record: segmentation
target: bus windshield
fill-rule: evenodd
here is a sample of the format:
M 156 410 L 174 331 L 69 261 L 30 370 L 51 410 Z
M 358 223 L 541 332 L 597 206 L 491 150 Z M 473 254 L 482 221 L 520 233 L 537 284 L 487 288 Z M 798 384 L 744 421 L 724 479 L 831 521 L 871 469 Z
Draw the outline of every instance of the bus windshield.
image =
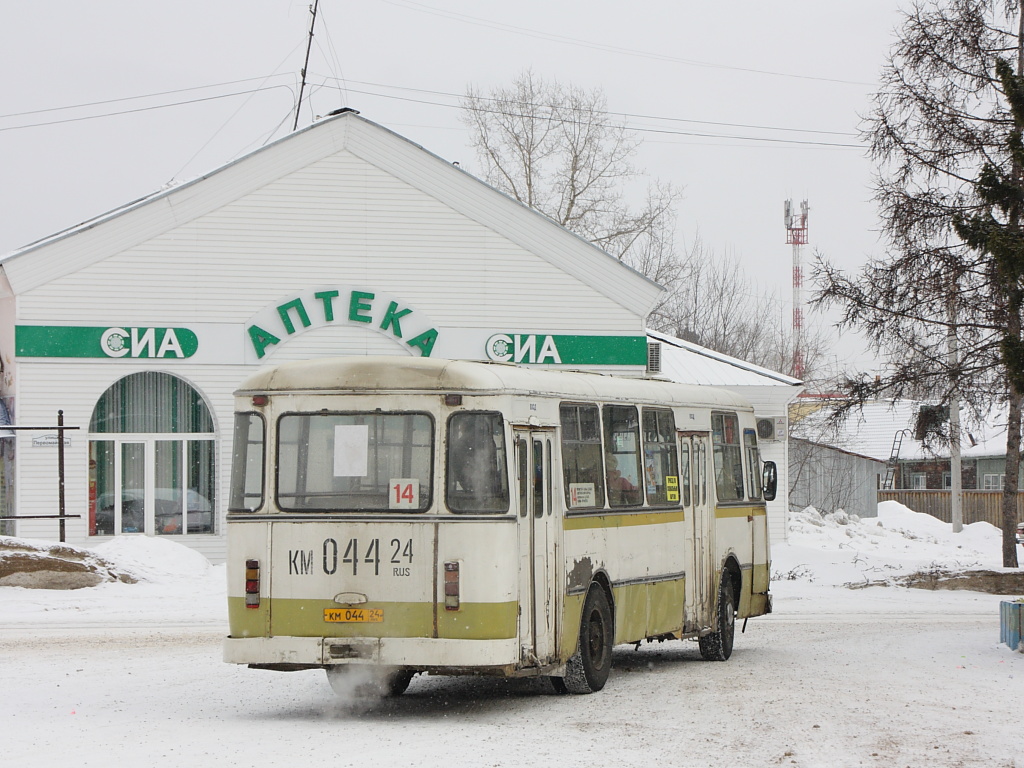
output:
M 387 413 L 383 412 L 331 413 L 321 412 L 310 414 L 287 414 L 281 417 L 278 426 L 277 467 L 277 499 L 279 507 L 286 511 L 372 511 L 421 512 L 430 507 L 433 489 L 433 419 L 426 413 Z

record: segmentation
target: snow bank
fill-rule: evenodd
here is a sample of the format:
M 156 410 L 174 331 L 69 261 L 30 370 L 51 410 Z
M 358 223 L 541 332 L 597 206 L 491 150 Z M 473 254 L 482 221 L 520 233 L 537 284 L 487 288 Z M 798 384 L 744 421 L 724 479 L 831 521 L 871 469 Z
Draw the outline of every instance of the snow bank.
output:
M 7 625 L 46 625 L 107 626 L 116 624 L 133 626 L 206 625 L 226 626 L 226 570 L 224 566 L 212 566 L 202 554 L 171 540 L 140 535 L 122 535 L 91 548 L 71 548 L 133 579 L 138 583 L 109 582 L 74 590 L 27 589 L 20 586 L 0 586 L 0 623 Z M 40 550 L 65 546 L 19 540 L 20 544 Z
M 155 583 L 191 578 L 201 578 L 207 575 L 211 567 L 210 563 L 202 554 L 179 543 L 163 538 L 130 534 L 118 536 L 95 547 L 94 551 L 107 560 L 117 564 L 118 568 L 133 575 L 140 581 Z
M 773 544 L 773 577 L 778 580 L 800 580 L 832 585 L 863 584 L 923 571 L 983 569 L 1001 570 L 1001 531 L 989 523 L 981 522 L 965 526 L 961 533 L 953 534 L 952 526 L 929 515 L 915 512 L 897 502 L 888 501 L 878 504 L 878 517 L 861 519 L 841 511 L 823 514 L 811 507 L 790 514 L 788 542 Z
M 133 582 L 137 579 L 128 572 L 119 570 L 115 564 L 88 549 L 55 542 L 30 541 L 13 537 L 0 536 L 0 586 L 16 586 L 37 589 L 78 589 L 91 587 L 104 582 L 117 581 Z
M 982 570 L 1004 573 L 1013 570 L 1002 568 L 1001 531 L 987 523 L 974 523 L 955 535 L 951 526 L 927 514 L 917 513 L 894 501 L 880 504 L 877 518 L 860 519 L 841 510 L 823 514 L 811 507 L 791 514 L 787 542 L 772 542 L 772 592 L 776 617 L 829 614 L 839 620 L 865 614 L 907 617 L 915 615 L 973 615 L 998 616 L 999 602 L 1013 597 L 970 590 L 954 591 L 906 588 L 904 578 L 916 573 L 945 574 Z M 1024 549 L 1018 549 L 1018 556 L 1024 559 Z

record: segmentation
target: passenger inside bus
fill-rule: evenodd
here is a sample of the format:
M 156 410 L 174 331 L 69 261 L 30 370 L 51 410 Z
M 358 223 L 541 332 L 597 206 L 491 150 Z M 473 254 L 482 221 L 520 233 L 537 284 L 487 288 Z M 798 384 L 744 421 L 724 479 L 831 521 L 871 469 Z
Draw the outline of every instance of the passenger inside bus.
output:
M 611 507 L 622 506 L 640 503 L 637 492 L 637 486 L 618 469 L 618 462 L 614 454 L 608 452 L 606 456 L 607 476 L 607 484 L 609 496 L 609 503 Z

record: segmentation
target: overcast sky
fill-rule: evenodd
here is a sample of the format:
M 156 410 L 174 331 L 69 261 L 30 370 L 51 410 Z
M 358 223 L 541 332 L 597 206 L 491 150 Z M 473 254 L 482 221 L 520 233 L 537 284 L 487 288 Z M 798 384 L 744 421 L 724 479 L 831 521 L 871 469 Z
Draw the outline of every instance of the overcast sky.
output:
M 635 162 L 648 173 L 685 190 L 679 213 L 681 241 L 700 235 L 708 248 L 737 255 L 761 288 L 778 291 L 780 313 L 790 314 L 792 250 L 785 242 L 783 200 L 810 200 L 810 246 L 846 268 L 855 269 L 881 250 L 870 186 L 872 167 L 856 134 L 899 21 L 899 0 L 739 2 L 522 0 L 502 5 L 457 0 L 321 0 L 300 124 L 345 105 L 473 172 L 478 169 L 456 102 L 470 83 L 484 90 L 507 83 L 524 70 L 606 92 L 610 112 L 623 113 L 644 141 Z M 0 35 L 5 97 L 0 105 L 1 254 L 161 188 L 207 172 L 290 131 L 309 25 L 309 3 L 278 0 L 183 0 L 152 2 L 54 0 L 6 5 Z M 867 366 L 853 344 L 845 343 L 840 354 Z

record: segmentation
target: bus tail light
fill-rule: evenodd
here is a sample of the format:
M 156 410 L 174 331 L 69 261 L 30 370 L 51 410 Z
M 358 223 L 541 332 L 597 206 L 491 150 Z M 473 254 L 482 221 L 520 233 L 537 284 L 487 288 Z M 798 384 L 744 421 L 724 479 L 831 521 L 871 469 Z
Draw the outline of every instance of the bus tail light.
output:
M 459 610 L 460 604 L 460 565 L 458 561 L 449 561 L 444 563 L 444 581 L 445 609 L 449 611 L 455 611 Z
M 246 608 L 253 609 L 259 608 L 260 602 L 260 589 L 259 560 L 246 560 L 245 583 L 245 602 Z

